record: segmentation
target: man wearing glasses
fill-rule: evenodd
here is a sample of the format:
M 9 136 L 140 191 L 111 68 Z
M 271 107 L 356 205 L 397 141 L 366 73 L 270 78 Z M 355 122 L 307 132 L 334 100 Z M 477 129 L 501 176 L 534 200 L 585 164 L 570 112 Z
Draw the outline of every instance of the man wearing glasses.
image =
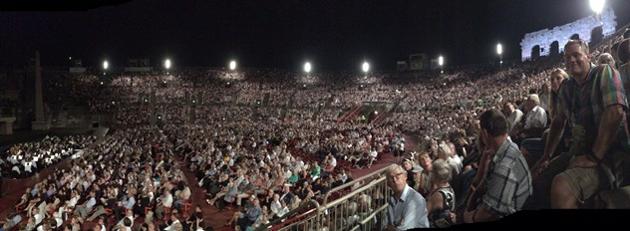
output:
M 429 224 L 427 214 L 426 202 L 422 195 L 409 186 L 407 184 L 407 172 L 399 165 L 391 165 L 387 171 L 387 184 L 392 189 L 393 193 L 392 197 L 389 198 L 388 203 L 389 204 L 387 218 L 387 230 L 405 230 L 417 228 L 429 228 Z

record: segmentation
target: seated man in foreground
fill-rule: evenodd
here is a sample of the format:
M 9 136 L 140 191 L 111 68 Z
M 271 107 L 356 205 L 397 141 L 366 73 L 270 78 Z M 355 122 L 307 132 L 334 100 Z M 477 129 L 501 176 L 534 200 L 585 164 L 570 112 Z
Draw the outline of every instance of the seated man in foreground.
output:
M 463 222 L 467 223 L 493 221 L 514 213 L 520 210 L 527 199 L 532 193 L 531 175 L 526 161 L 515 143 L 508 139 L 508 122 L 502 113 L 496 110 L 490 110 L 483 113 L 480 117 L 480 125 L 481 129 L 479 137 L 481 144 L 482 156 L 479 164 L 479 168 L 468 193 L 467 204 L 463 216 Z

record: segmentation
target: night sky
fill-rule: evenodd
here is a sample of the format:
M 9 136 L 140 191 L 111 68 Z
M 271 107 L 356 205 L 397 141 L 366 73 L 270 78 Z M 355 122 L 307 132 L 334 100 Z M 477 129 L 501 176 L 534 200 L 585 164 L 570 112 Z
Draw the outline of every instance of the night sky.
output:
M 412 1 L 322 0 L 234 0 L 224 1 L 202 0 L 136 0 L 129 2 L 99 7 L 85 11 L 60 11 L 52 10 L 36 12 L 0 12 L 0 66 L 23 65 L 37 48 L 42 54 L 42 64 L 48 66 L 67 65 L 69 56 L 83 60 L 84 65 L 95 65 L 106 57 L 113 66 L 123 66 L 129 58 L 150 58 L 153 65 L 159 64 L 164 57 L 171 57 L 175 66 L 224 66 L 230 58 L 238 59 L 240 66 L 298 69 L 301 63 L 307 59 L 313 62 L 315 69 L 334 70 L 357 70 L 362 60 L 369 60 L 376 70 L 394 69 L 396 60 L 402 60 L 412 53 L 425 53 L 433 57 L 443 53 L 449 66 L 488 63 L 496 56 L 494 48 L 497 42 L 503 43 L 507 60 L 520 60 L 520 41 L 525 33 L 564 24 L 592 14 L 587 0 L 441 0 L 437 1 L 419 0 Z M 630 22 L 630 0 L 609 0 L 617 15 L 619 27 Z

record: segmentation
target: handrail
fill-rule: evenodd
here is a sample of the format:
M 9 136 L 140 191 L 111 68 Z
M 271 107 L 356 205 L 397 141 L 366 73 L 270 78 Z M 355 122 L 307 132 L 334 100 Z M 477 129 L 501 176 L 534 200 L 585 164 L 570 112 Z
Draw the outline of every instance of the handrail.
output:
M 386 180 L 386 176 L 383 176 L 378 179 L 373 181 L 366 185 L 365 185 L 358 189 L 350 193 L 345 195 L 342 197 L 337 199 L 329 204 L 324 204 L 318 208 L 320 209 L 318 210 L 322 211 L 334 206 L 359 193 L 361 193 L 365 190 L 381 182 Z
M 379 174 L 387 170 L 391 165 L 389 165 L 385 167 L 369 174 L 359 178 L 352 181 L 339 186 L 335 188 L 334 188 L 328 192 L 326 194 L 323 201 L 323 206 L 326 206 L 328 201 L 329 196 L 333 193 L 347 188 L 356 184 L 364 180 Z
M 319 206 L 319 204 L 314 200 L 312 199 L 308 201 L 296 208 L 283 215 L 283 216 L 272 220 L 269 224 L 263 225 L 262 225 L 256 230 L 266 230 L 272 228 L 274 227 L 272 226 L 285 226 L 290 223 L 294 221 L 307 216 L 316 211 Z M 314 205 L 314 208 L 312 208 L 296 216 L 294 216 L 296 212 L 313 205 Z
M 364 219 L 363 220 L 359 222 L 359 224 L 351 229 L 352 230 L 363 230 L 361 225 L 365 225 L 367 223 L 377 215 L 388 208 L 388 204 L 384 204 L 379 208 L 377 209 Z

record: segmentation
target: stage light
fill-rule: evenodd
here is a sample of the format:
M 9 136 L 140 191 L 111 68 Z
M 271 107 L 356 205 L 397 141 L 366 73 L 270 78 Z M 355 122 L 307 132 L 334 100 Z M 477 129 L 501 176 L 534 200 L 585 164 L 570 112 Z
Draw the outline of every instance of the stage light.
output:
M 109 68 L 109 64 L 108 61 L 105 60 L 105 62 L 104 60 L 102 66 L 104 70 L 107 70 Z
M 441 68 L 444 64 L 444 57 L 440 55 L 438 58 L 438 64 Z
M 367 62 L 363 62 L 362 66 L 362 70 L 364 73 L 368 73 L 370 69 L 370 64 Z
M 591 8 L 592 11 L 599 15 L 600 14 L 601 14 L 605 6 L 606 2 L 605 0 L 589 0 L 589 4 Z
M 309 73 L 311 72 L 312 68 L 311 64 L 310 62 L 306 62 L 304 65 L 304 72 Z
M 237 65 L 236 61 L 233 60 L 229 62 L 229 68 L 232 72 L 233 71 L 236 69 Z

